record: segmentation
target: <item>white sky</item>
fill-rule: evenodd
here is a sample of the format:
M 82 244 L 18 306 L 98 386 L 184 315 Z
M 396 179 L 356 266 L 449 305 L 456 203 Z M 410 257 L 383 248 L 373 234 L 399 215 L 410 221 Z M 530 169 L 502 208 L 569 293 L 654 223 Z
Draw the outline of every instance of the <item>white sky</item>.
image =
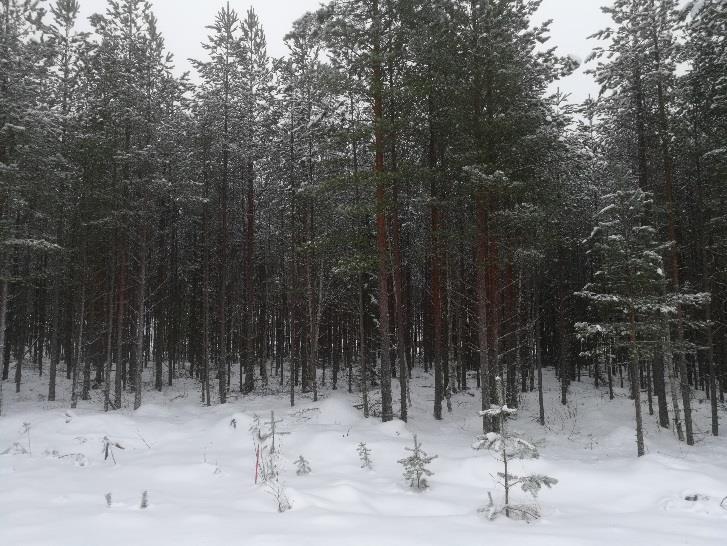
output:
M 165 37 L 168 49 L 174 54 L 179 71 L 191 70 L 187 58 L 204 58 L 200 43 L 205 40 L 208 31 L 205 27 L 213 22 L 215 14 L 225 0 L 152 0 L 162 33 Z M 551 44 L 559 47 L 560 54 L 572 54 L 584 60 L 593 45 L 585 38 L 608 24 L 608 19 L 599 9 L 600 5 L 608 4 L 611 0 L 544 0 L 539 15 L 538 21 L 553 19 Z M 242 15 L 250 5 L 254 7 L 263 24 L 267 36 L 269 53 L 273 56 L 283 56 L 286 52 L 282 39 L 291 27 L 293 21 L 306 11 L 316 9 L 321 0 L 230 0 L 230 5 Z M 572 100 L 580 102 L 590 94 L 596 95 L 597 88 L 591 79 L 581 71 L 559 83 L 562 92 L 572 93 Z M 82 25 L 87 28 L 85 20 L 91 13 L 104 12 L 107 4 L 106 0 L 80 0 Z

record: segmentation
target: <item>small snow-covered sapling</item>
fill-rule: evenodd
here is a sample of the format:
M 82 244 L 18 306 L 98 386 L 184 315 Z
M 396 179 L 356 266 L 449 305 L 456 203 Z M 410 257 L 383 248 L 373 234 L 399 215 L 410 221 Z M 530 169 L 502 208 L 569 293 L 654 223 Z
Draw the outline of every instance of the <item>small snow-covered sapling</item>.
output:
M 28 448 L 28 452 L 31 456 L 32 455 L 31 442 L 30 437 L 31 423 L 29 422 L 24 422 L 23 425 L 23 433 L 28 435 L 27 436 Z
M 509 469 L 509 463 L 511 459 L 530 459 L 539 457 L 536 445 L 510 434 L 507 425 L 507 420 L 516 414 L 516 410 L 501 403 L 504 399 L 504 391 L 501 378 L 496 377 L 497 404 L 491 405 L 490 409 L 482 411 L 479 414 L 498 421 L 500 433 L 491 432 L 478 439 L 473 447 L 477 449 L 488 449 L 498 454 L 503 465 L 503 472 L 498 472 L 498 484 L 503 487 L 505 495 L 503 508 L 498 508 L 493 501 L 492 496 L 488 491 L 489 503 L 479 511 L 487 513 L 489 519 L 495 519 L 500 513 L 504 513 L 508 518 L 520 519 L 528 521 L 540 517 L 538 506 L 511 504 L 510 494 L 513 488 L 519 484 L 523 491 L 530 494 L 535 498 L 543 486 L 549 488 L 558 483 L 558 480 L 546 475 L 534 474 L 522 476 L 513 475 Z
M 361 462 L 361 468 L 363 469 L 372 470 L 373 466 L 373 462 L 371 456 L 372 451 L 368 448 L 365 442 L 358 443 L 357 452 Z
M 144 491 L 143 491 L 141 499 L 140 506 L 141 509 L 145 509 L 147 508 L 149 504 L 148 495 L 148 491 L 146 490 Z
M 311 473 L 311 468 L 309 463 L 301 454 L 295 462 L 297 468 L 296 473 L 298 476 L 302 476 L 307 475 Z
M 110 508 L 112 505 L 112 496 L 111 492 L 109 492 L 105 494 L 105 498 L 107 506 L 108 507 Z
M 427 467 L 433 459 L 437 458 L 437 455 L 430 456 L 422 449 L 422 445 L 418 440 L 417 436 L 414 434 L 414 448 L 405 447 L 405 449 L 411 452 L 411 455 L 398 461 L 404 468 L 403 477 L 409 482 L 411 487 L 420 490 L 426 489 L 429 485 L 427 479 L 434 474 Z

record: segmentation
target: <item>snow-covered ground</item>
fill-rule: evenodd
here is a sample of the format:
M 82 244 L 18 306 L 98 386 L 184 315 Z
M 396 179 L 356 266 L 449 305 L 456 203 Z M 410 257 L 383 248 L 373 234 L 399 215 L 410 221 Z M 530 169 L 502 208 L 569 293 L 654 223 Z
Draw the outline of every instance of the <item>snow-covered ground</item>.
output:
M 35 546 L 195 545 L 240 544 L 252 546 L 403 546 L 499 544 L 529 545 L 727 545 L 727 511 L 719 506 L 727 491 L 727 441 L 708 435 L 708 403 L 696 401 L 697 447 L 687 448 L 645 413 L 647 456 L 636 459 L 632 404 L 621 390 L 613 403 L 589 382 L 572 385 L 568 407 L 559 405 L 557 384 L 547 373 L 546 429 L 537 425 L 537 392 L 524 395 L 520 414 L 510 428 L 539 445 L 540 459 L 514 463 L 514 473 L 521 468 L 556 477 L 560 483 L 537 498 L 543 518 L 531 524 L 503 519 L 488 521 L 477 510 L 486 504 L 488 490 L 500 501 L 502 494 L 492 479 L 501 465 L 492 453 L 471 449 L 480 425 L 478 394 L 473 390 L 453 396 L 453 412 L 437 423 L 431 416 L 433 378 L 417 369 L 413 383 L 413 406 L 408 424 L 365 419 L 355 407 L 359 396 L 325 389 L 317 404 L 304 397 L 291 409 L 285 395 L 237 397 L 224 406 L 201 407 L 194 382 L 181 380 L 165 393 L 145 392 L 144 407 L 135 413 L 129 409 L 103 414 L 99 391 L 92 402 L 80 402 L 78 410 L 69 410 L 68 400 L 45 402 L 45 380 L 32 379 L 19 395 L 9 392 L 13 385 L 6 382 L 4 415 L 0 422 L 0 466 L 0 545 Z M 255 455 L 250 427 L 254 413 L 267 420 L 272 409 L 279 420 L 282 478 L 293 509 L 281 514 L 264 486 L 254 485 Z M 415 492 L 404 482 L 400 463 L 415 432 L 429 454 L 439 455 L 431 464 L 430 490 Z M 373 470 L 361 469 L 356 447 L 363 440 L 372 451 Z M 294 462 L 302 454 L 311 464 L 312 474 L 297 477 Z M 119 444 L 104 460 L 104 438 Z M 148 509 L 139 508 L 142 491 L 148 491 Z M 529 500 L 519 489 L 514 502 Z M 67 383 L 60 383 L 58 392 L 68 392 Z M 695 493 L 698 501 L 684 500 Z

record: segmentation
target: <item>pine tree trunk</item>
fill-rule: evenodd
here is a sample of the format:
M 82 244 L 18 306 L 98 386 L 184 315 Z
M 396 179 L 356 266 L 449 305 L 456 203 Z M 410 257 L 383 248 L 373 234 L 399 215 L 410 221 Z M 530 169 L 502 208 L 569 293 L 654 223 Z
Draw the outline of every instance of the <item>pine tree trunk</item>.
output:
M 670 424 L 665 380 L 664 359 L 662 344 L 658 343 L 655 349 L 655 353 L 652 365 L 654 388 L 657 398 L 658 413 L 660 426 L 664 428 L 670 428 Z
M 369 418 L 368 384 L 369 380 L 368 373 L 368 351 L 366 334 L 365 305 L 365 287 L 363 274 L 359 274 L 359 292 L 358 303 L 359 325 L 360 370 L 360 378 L 363 408 L 364 417 Z
M 643 456 L 645 453 L 643 431 L 641 401 L 641 391 L 639 382 L 640 372 L 639 368 L 640 364 L 638 350 L 636 344 L 636 334 L 635 311 L 631 308 L 629 317 L 630 325 L 630 354 L 633 382 L 636 430 L 637 453 L 639 457 Z
M 152 349 L 154 360 L 154 387 L 157 392 L 162 392 L 163 388 L 163 359 L 164 355 L 163 340 L 163 333 L 164 329 L 163 322 L 163 311 L 160 317 L 157 317 L 154 323 L 154 334 L 153 351 Z
M 536 360 L 537 369 L 538 387 L 539 418 L 540 426 L 545 426 L 544 394 L 543 389 L 542 358 L 541 342 L 540 337 L 541 337 L 539 324 L 539 320 L 537 320 L 535 328 L 535 338 Z
M 397 356 L 399 363 L 400 409 L 400 420 L 407 422 L 407 382 L 409 365 L 408 365 L 406 345 L 406 317 L 407 311 L 403 296 L 402 260 L 401 249 L 401 229 L 399 217 L 398 188 L 396 184 L 392 189 L 391 232 L 391 239 L 393 266 L 393 283 L 395 306 L 397 345 Z
M 679 390 L 678 381 L 676 373 L 676 368 L 673 361 L 673 352 L 671 340 L 671 332 L 668 317 L 663 316 L 663 353 L 669 381 L 674 419 L 674 424 L 677 435 L 680 441 L 684 441 L 679 400 Z
M 135 345 L 135 378 L 134 383 L 135 389 L 134 406 L 134 410 L 138 410 L 141 406 L 142 402 L 142 392 L 143 388 L 142 377 L 144 365 L 144 338 L 145 316 L 145 304 L 147 257 L 147 237 L 146 228 L 142 228 L 139 255 L 139 276 L 137 292 L 136 340 Z
M 122 237 L 122 255 L 120 263 L 119 272 L 118 301 L 116 311 L 116 328 L 117 332 L 116 345 L 116 355 L 114 405 L 115 409 L 120 409 L 122 402 L 122 391 L 124 379 L 123 375 L 124 369 L 124 346 L 123 342 L 124 330 L 125 296 L 126 286 L 127 252 L 126 243 Z
M 22 372 L 24 365 L 25 349 L 26 335 L 23 322 L 18 325 L 16 335 L 17 333 L 16 346 L 16 364 L 14 378 L 15 388 L 15 392 L 19 394 L 20 390 L 22 377 Z M 26 317 L 27 315 L 27 308 L 26 310 Z M 27 293 L 27 288 L 25 290 Z
M 2 358 L 5 353 L 6 337 L 6 328 L 7 306 L 8 298 L 9 294 L 8 285 L 9 284 L 4 274 L 4 271 L 0 270 L 0 274 L 3 278 L 0 278 L 0 358 Z M 2 415 L 2 384 L 3 378 L 0 377 L 0 415 Z
M 434 333 L 433 361 L 434 371 L 434 418 L 438 420 L 442 419 L 442 404 L 444 396 L 443 347 L 443 302 L 442 275 L 440 234 L 441 214 L 438 204 L 434 203 L 431 210 L 431 226 L 432 248 L 431 266 L 432 270 L 431 283 L 432 313 Z M 432 194 L 433 201 L 437 199 L 435 190 Z
M 488 324 L 489 320 L 488 313 L 487 289 L 488 229 L 488 212 L 485 196 L 480 193 L 477 197 L 477 253 L 476 257 L 477 265 L 478 334 L 479 346 L 480 379 L 481 399 L 481 410 L 490 410 L 490 390 L 491 376 L 489 358 L 488 333 Z M 483 432 L 487 433 L 493 430 L 492 420 L 483 415 Z
M 84 355 L 83 347 L 84 343 L 84 330 L 85 318 L 86 296 L 86 284 L 83 276 L 85 273 L 86 263 L 84 257 L 83 264 L 83 272 L 81 275 L 81 284 L 80 307 L 78 333 L 74 363 L 73 364 L 71 384 L 71 408 L 74 409 L 77 407 L 78 397 L 77 389 L 79 368 Z
M 709 394 L 711 410 L 711 432 L 714 437 L 719 436 L 719 422 L 717 392 L 717 378 L 713 350 L 713 335 L 711 321 L 711 302 L 706 305 L 705 319 L 706 325 L 706 348 L 705 355 L 707 362 L 709 377 L 708 394 Z
M 209 229 L 208 222 L 207 206 L 205 204 L 205 209 L 203 218 L 203 235 L 204 239 L 203 246 L 203 275 L 202 298 L 203 329 L 202 350 L 202 383 L 203 400 L 207 406 L 211 406 L 210 369 L 210 356 L 209 352 L 210 344 L 210 309 L 209 286 L 210 281 L 209 276 L 209 238 L 208 233 Z
M 386 216 L 386 183 L 384 177 L 384 139 L 383 116 L 383 83 L 381 59 L 381 40 L 382 24 L 379 9 L 379 0 L 372 0 L 373 66 L 373 73 L 371 90 L 373 95 L 373 117 L 374 125 L 376 192 L 376 235 L 378 258 L 378 270 L 379 292 L 378 296 L 379 314 L 381 401 L 381 415 L 383 423 L 393 419 L 389 331 L 390 333 L 388 284 L 389 274 Z
M 56 397 L 56 393 L 57 371 L 60 359 L 60 320 L 61 314 L 60 303 L 61 297 L 60 282 L 60 278 L 54 279 L 53 298 L 53 313 L 51 329 L 51 337 L 49 378 L 48 397 L 48 401 L 55 401 Z M 2 355 L 1 348 L 0 346 L 0 355 Z
M 562 405 L 567 405 L 567 396 L 570 379 L 569 369 L 570 353 L 570 333 L 567 327 L 567 321 L 565 315 L 564 305 L 561 294 L 561 308 L 559 312 L 559 329 L 561 345 L 560 348 L 560 360 L 559 364 L 560 368 L 561 402 Z
M 106 345 L 106 355 L 104 367 L 104 411 L 108 413 L 110 405 L 110 394 L 111 372 L 113 353 L 113 327 L 114 305 L 114 298 L 115 278 L 113 265 L 109 268 L 110 274 L 109 291 L 107 301 Z
M 245 288 L 245 300 L 243 304 L 245 309 L 245 323 L 243 327 L 245 364 L 244 369 L 245 379 L 241 391 L 246 394 L 251 393 L 255 386 L 254 379 L 255 357 L 253 332 L 254 306 L 253 273 L 253 263 L 255 248 L 255 214 L 254 191 L 254 177 L 253 164 L 249 162 L 246 169 L 246 228 L 244 276 Z

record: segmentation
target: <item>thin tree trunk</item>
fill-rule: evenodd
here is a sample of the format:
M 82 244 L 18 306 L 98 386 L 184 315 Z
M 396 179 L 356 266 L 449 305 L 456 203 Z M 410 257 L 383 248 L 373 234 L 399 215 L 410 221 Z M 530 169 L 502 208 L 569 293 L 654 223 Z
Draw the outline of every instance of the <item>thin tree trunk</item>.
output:
M 630 352 L 633 382 L 634 384 L 634 401 L 635 411 L 636 431 L 637 453 L 639 457 L 643 456 L 645 453 L 642 421 L 641 400 L 641 391 L 639 383 L 640 372 L 639 367 L 640 363 L 636 341 L 636 334 L 635 311 L 631 308 L 629 317 L 630 323 Z
M 51 329 L 51 337 L 49 378 L 48 397 L 48 401 L 55 401 L 56 397 L 56 393 L 57 371 L 60 359 L 60 333 L 59 335 L 61 310 L 60 307 L 61 294 L 60 285 L 60 278 L 54 279 L 53 298 L 53 315 Z M 0 355 L 2 354 L 0 349 Z
M 535 330 L 536 365 L 537 365 L 538 392 L 539 414 L 539 422 L 543 427 L 545 424 L 544 396 L 543 385 L 542 362 L 542 352 L 541 348 L 539 318 L 536 323 Z
M 401 250 L 401 230 L 398 207 L 398 189 L 395 185 L 392 189 L 393 199 L 391 215 L 391 235 L 393 266 L 393 286 L 394 290 L 397 343 L 397 356 L 399 363 L 400 409 L 400 420 L 407 422 L 407 415 L 408 363 L 406 345 L 406 317 L 407 311 L 403 297 L 402 259 Z
M 442 419 L 442 403 L 444 398 L 443 347 L 443 299 L 442 276 L 440 232 L 441 216 L 439 207 L 436 203 L 432 205 L 431 219 L 432 255 L 431 261 L 432 265 L 431 285 L 432 313 L 434 332 L 433 364 L 434 368 L 434 418 L 438 420 Z M 432 198 L 436 199 L 435 192 L 432 192 Z
M 136 337 L 134 358 L 136 362 L 135 371 L 136 376 L 134 383 L 135 387 L 134 408 L 136 411 L 141 407 L 143 386 L 142 381 L 142 376 L 144 365 L 144 342 L 145 308 L 146 275 L 147 263 L 147 236 L 146 229 L 142 227 L 139 255 L 139 274 L 137 298 Z
M 208 226 L 207 209 L 205 204 L 203 234 L 204 232 L 204 257 L 203 270 L 202 305 L 203 319 L 202 362 L 203 399 L 207 406 L 211 406 L 210 369 L 210 356 L 209 352 L 210 344 L 210 326 L 209 267 Z
M 4 271 L 0 271 L 1 278 L 0 281 L 0 358 L 3 358 L 5 353 L 6 335 L 6 328 L 7 306 L 9 292 L 8 289 L 8 282 L 4 275 Z M 2 415 L 2 384 L 3 378 L 0 376 L 0 415 Z
M 670 326 L 668 321 L 668 317 L 663 316 L 663 353 L 669 380 L 672 403 L 675 430 L 680 441 L 684 441 L 684 436 L 682 428 L 679 400 L 679 391 L 678 380 L 676 374 L 676 368 L 673 361 L 673 351 L 672 347 Z
M 369 418 L 368 384 L 369 380 L 368 373 L 368 353 L 365 322 L 365 287 L 363 274 L 359 274 L 359 296 L 358 300 L 359 316 L 359 334 L 360 338 L 359 342 L 360 354 L 360 377 L 364 417 Z
M 110 405 L 110 394 L 111 372 L 113 353 L 113 331 L 114 299 L 115 277 L 113 267 L 110 267 L 110 273 L 109 292 L 107 302 L 106 346 L 106 356 L 104 368 L 104 411 L 108 413 Z
M 711 409 L 711 432 L 714 437 L 719 436 L 719 417 L 718 412 L 717 377 L 715 361 L 713 351 L 713 334 L 711 322 L 711 302 L 706 305 L 706 314 L 705 318 L 706 324 L 706 355 L 709 374 L 709 386 L 708 386 Z
M 490 409 L 490 390 L 491 376 L 489 358 L 488 333 L 488 314 L 487 287 L 488 231 L 488 212 L 485 195 L 479 194 L 477 198 L 477 251 L 476 255 L 478 316 L 478 332 L 480 373 L 481 407 L 483 411 Z M 493 430 L 492 420 L 483 415 L 483 432 L 487 433 Z
M 124 349 L 123 345 L 124 323 L 124 315 L 126 283 L 127 255 L 126 245 L 123 241 L 122 256 L 119 271 L 118 303 L 116 310 L 117 317 L 116 324 L 117 335 L 116 344 L 115 392 L 114 401 L 115 409 L 121 409 L 122 395 L 124 363 Z
M 670 428 L 670 424 L 664 372 L 664 357 L 662 344 L 658 343 L 655 349 L 655 354 L 652 365 L 654 388 L 657 398 L 658 413 L 660 426 L 664 428 Z
M 255 214 L 254 191 L 254 177 L 253 164 L 249 162 L 246 169 L 246 229 L 245 260 L 244 264 L 245 300 L 243 304 L 245 311 L 245 323 L 243 327 L 244 357 L 245 361 L 244 370 L 245 379 L 241 391 L 246 394 L 251 393 L 255 387 L 254 379 L 255 357 L 253 332 L 254 306 L 253 273 L 253 263 L 255 248 Z
M 372 0 L 373 64 L 373 73 L 372 82 L 375 154 L 376 196 L 376 234 L 378 257 L 378 270 L 379 292 L 378 297 L 379 311 L 381 402 L 381 416 L 383 422 L 391 421 L 393 417 L 391 382 L 391 368 L 389 335 L 390 331 L 388 283 L 389 276 L 386 216 L 386 183 L 384 177 L 384 139 L 383 116 L 383 83 L 381 59 L 381 42 L 382 24 L 379 9 L 379 0 Z
M 86 266 L 84 258 L 83 263 L 83 269 L 84 273 L 81 274 L 81 284 L 80 307 L 78 333 L 75 358 L 73 364 L 71 386 L 71 408 L 74 409 L 77 407 L 78 397 L 77 388 L 79 367 L 83 356 L 84 332 L 86 297 L 86 290 L 85 281 L 83 278 Z

